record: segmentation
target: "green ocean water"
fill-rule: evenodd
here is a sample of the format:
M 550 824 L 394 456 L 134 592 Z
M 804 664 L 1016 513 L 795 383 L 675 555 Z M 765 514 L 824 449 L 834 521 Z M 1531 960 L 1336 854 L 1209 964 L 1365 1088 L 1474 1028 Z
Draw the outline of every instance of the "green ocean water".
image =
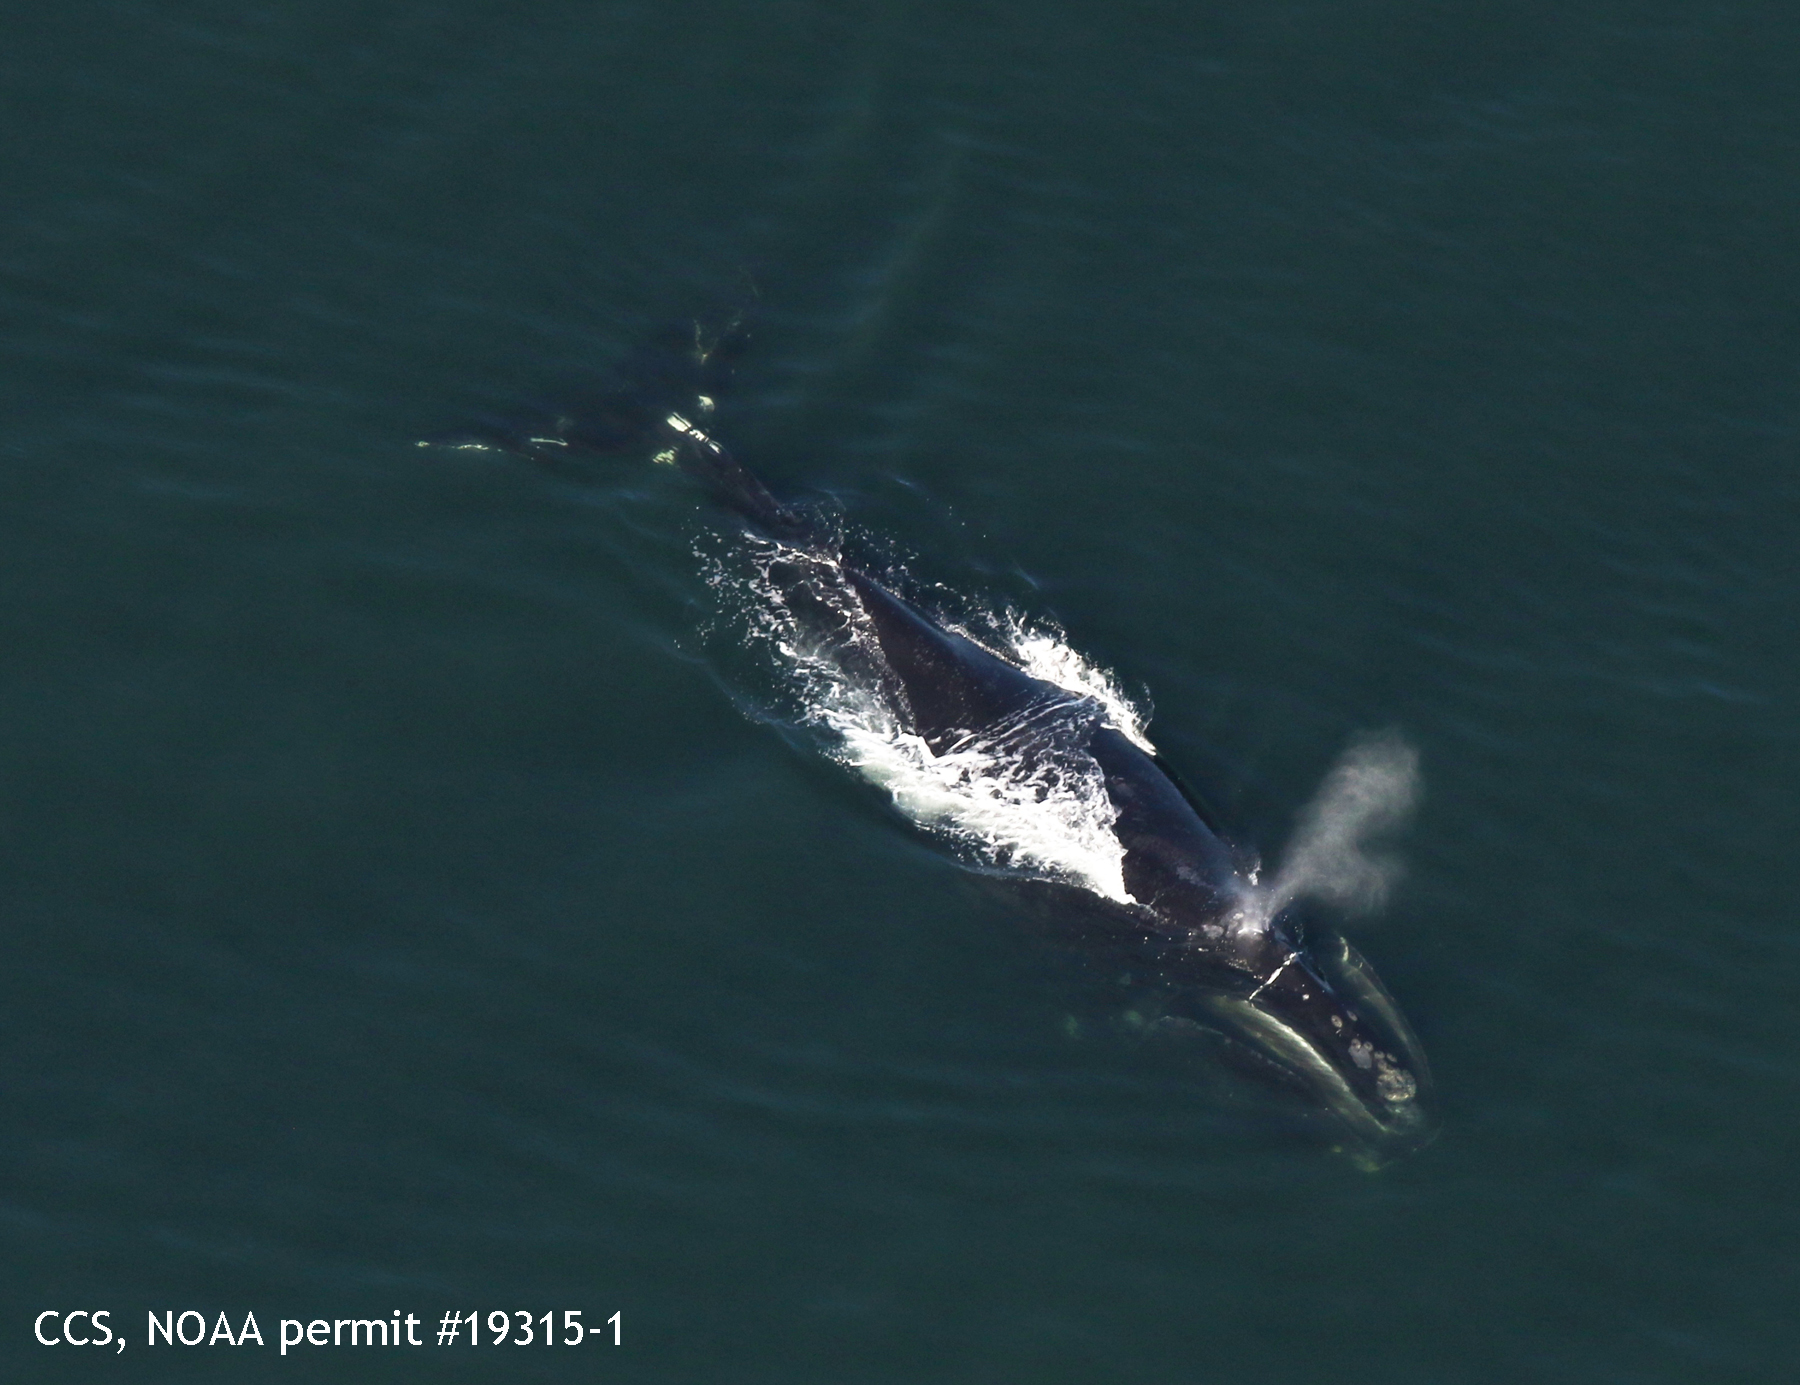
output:
M 1352 0 L 1239 6 L 84 4 L 9 11 L 0 79 L 0 1370 L 8 1380 L 607 1380 L 661 1382 L 1763 1382 L 1789 1379 L 1796 1355 L 1796 579 L 1800 373 L 1800 11 L 1774 4 L 1445 6 Z M 1033 947 L 1014 910 L 847 777 L 753 718 L 707 639 L 703 498 L 638 457 L 570 476 L 416 441 L 608 367 L 756 283 L 755 343 L 716 429 L 782 493 L 820 498 L 929 582 L 1046 620 L 1153 706 L 1156 743 L 1268 857 L 1356 733 L 1395 727 L 1421 752 L 1425 791 L 1392 903 L 1352 928 L 1431 1054 L 1444 1130 L 1422 1153 L 1370 1175 L 1174 1055 L 1086 1022 L 1078 980 Z M 446 1311 L 622 1314 L 621 1345 L 434 1345 Z M 429 1345 L 279 1349 L 278 1323 L 398 1313 Z M 149 1313 L 258 1321 L 266 1346 L 148 1344 Z M 108 1311 L 125 1351 L 34 1341 L 44 1312 Z

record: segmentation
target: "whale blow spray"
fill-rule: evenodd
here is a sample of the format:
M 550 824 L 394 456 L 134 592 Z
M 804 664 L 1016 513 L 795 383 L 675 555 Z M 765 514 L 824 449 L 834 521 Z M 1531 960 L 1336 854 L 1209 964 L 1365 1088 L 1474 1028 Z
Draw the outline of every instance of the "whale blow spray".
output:
M 1278 872 L 1267 889 L 1266 917 L 1271 918 L 1292 901 L 1304 897 L 1320 900 L 1356 915 L 1379 909 L 1404 870 L 1398 856 L 1370 849 L 1378 840 L 1405 825 L 1421 794 L 1418 752 L 1395 732 L 1388 731 L 1359 738 L 1349 747 L 1303 812 Z

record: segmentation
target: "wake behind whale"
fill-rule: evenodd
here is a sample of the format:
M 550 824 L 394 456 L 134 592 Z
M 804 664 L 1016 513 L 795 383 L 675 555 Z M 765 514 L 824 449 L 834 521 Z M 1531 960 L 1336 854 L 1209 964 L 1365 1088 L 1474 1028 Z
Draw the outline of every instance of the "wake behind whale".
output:
M 1415 1038 L 1371 968 L 1340 935 L 1308 943 L 1295 904 L 1306 896 L 1342 906 L 1373 906 L 1394 876 L 1391 860 L 1372 854 L 1369 843 L 1402 821 L 1417 794 L 1416 756 L 1394 735 L 1354 744 L 1307 811 L 1273 881 L 1262 883 L 1255 853 L 1227 839 L 1217 820 L 1158 757 L 1138 709 L 1109 674 L 1078 654 L 1060 630 L 973 601 L 950 613 L 902 596 L 900 575 L 859 557 L 823 518 L 779 501 L 707 428 L 729 331 L 694 334 L 688 393 L 609 407 L 603 428 L 569 415 L 486 429 L 456 445 L 490 446 L 561 465 L 574 456 L 637 449 L 699 481 L 737 521 L 699 551 L 725 629 L 751 651 L 766 672 L 764 714 L 809 737 L 822 753 L 884 792 L 899 814 L 974 869 L 1016 881 L 1051 903 L 1071 942 L 1151 994 L 1158 1025 L 1175 1034 L 1198 1028 L 1223 1036 L 1330 1111 L 1360 1157 L 1376 1164 L 1429 1138 L 1429 1072 Z M 619 443 L 619 419 L 640 420 L 636 438 Z

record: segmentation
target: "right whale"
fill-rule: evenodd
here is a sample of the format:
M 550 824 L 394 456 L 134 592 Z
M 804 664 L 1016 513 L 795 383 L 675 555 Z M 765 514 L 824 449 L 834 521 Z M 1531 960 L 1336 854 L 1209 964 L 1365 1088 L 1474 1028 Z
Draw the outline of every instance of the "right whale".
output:
M 1164 1032 L 1210 1031 L 1304 1092 L 1334 1119 L 1352 1156 L 1372 1167 L 1418 1147 L 1434 1133 L 1429 1069 L 1412 1031 L 1371 967 L 1340 934 L 1308 938 L 1294 909 L 1278 907 L 1242 852 L 1226 841 L 1214 818 L 1107 699 L 1030 672 L 1003 647 L 931 614 L 853 558 L 829 525 L 779 500 L 710 433 L 707 421 L 741 335 L 734 323 L 719 332 L 694 332 L 687 388 L 609 407 L 603 426 L 565 413 L 507 427 L 487 426 L 460 444 L 495 448 L 553 463 L 634 446 L 699 480 L 755 536 L 757 580 L 749 589 L 779 623 L 785 649 L 803 648 L 809 670 L 829 669 L 835 698 L 855 713 L 824 718 L 838 735 L 885 737 L 884 755 L 903 754 L 941 790 L 942 803 L 892 788 L 891 765 L 851 753 L 839 757 L 890 788 L 901 811 L 930 830 L 960 804 L 999 805 L 1018 822 L 1078 796 L 1102 842 L 1103 869 L 1084 877 L 1015 843 L 984 861 L 1031 893 L 1065 940 L 1112 974 L 1126 972 Z M 622 438 L 619 419 L 635 424 Z

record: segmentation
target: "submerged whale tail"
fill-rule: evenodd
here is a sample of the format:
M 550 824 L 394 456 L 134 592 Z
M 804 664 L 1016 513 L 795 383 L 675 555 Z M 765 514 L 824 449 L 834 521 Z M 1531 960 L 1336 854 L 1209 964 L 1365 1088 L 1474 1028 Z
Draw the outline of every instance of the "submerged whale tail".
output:
M 583 460 L 664 445 L 669 439 L 668 423 L 672 413 L 703 418 L 730 388 L 736 364 L 750 343 L 750 308 L 755 295 L 753 286 L 744 302 L 713 318 L 697 318 L 654 337 L 599 378 L 586 374 L 539 398 L 477 414 L 464 428 L 423 438 L 419 445 L 512 453 L 555 469 L 564 469 Z
M 688 327 L 664 333 L 619 368 L 609 389 L 580 389 L 553 405 L 528 405 L 503 413 L 482 415 L 464 429 L 427 438 L 417 445 L 507 452 L 561 471 L 582 459 L 654 449 L 653 461 L 673 465 L 701 482 L 717 501 L 772 537 L 811 548 L 826 546 L 824 533 L 804 516 L 779 500 L 696 420 L 707 418 L 728 387 L 750 340 L 748 304 L 742 304 L 716 320 L 694 319 Z

